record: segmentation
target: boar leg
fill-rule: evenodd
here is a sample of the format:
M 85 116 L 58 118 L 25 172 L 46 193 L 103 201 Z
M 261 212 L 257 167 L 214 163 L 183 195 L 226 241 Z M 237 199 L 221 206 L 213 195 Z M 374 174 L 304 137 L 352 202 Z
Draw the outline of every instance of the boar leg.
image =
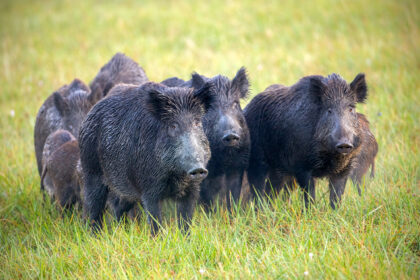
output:
M 101 175 L 85 173 L 84 201 L 84 205 L 85 215 L 91 220 L 91 225 L 94 229 L 98 229 L 102 227 L 102 223 L 103 213 L 105 206 L 108 194 L 108 187 L 102 183 Z
M 303 172 L 301 173 L 296 175 L 296 179 L 301 188 L 304 190 L 304 198 L 305 208 L 308 208 L 310 204 L 315 202 L 315 181 L 312 177 L 310 172 Z
M 283 196 L 284 200 L 287 200 L 289 196 L 289 188 L 292 187 L 285 184 L 289 182 L 288 178 L 290 178 L 278 170 L 276 169 L 270 169 L 269 173 L 268 177 L 269 176 L 265 186 L 265 194 L 270 197 L 274 199 L 275 195 L 279 194 L 281 190 L 285 190 Z
M 375 161 L 373 160 L 371 164 L 371 169 L 370 178 L 374 178 L 375 176 Z
M 330 205 L 332 209 L 336 209 L 341 201 L 341 197 L 344 192 L 347 179 L 347 175 L 342 177 L 330 177 L 329 183 L 330 197 Z
M 252 195 L 254 199 L 254 201 L 258 197 L 262 199 L 262 197 L 265 185 L 265 181 L 267 176 L 268 171 L 268 167 L 263 163 L 259 164 L 250 164 L 250 166 L 248 169 L 248 179 Z
M 232 200 L 236 203 L 238 203 L 240 197 L 243 178 L 244 171 L 243 170 L 237 173 L 226 175 L 226 181 L 227 189 L 226 196 L 227 208 L 230 212 L 231 210 L 231 206 Z
M 197 202 L 199 195 L 198 191 L 199 187 L 200 186 L 195 186 L 197 187 L 192 187 L 193 190 L 189 191 L 185 196 L 177 200 L 177 210 L 178 222 L 179 228 L 185 232 L 187 232 L 194 213 L 194 208 Z
M 123 215 L 129 212 L 134 206 L 135 202 L 132 202 L 127 200 L 123 198 L 118 198 L 118 202 L 114 204 L 114 213 L 116 218 L 118 222 L 120 222 Z
M 151 227 L 151 234 L 154 236 L 158 233 L 160 224 L 161 224 L 161 202 L 157 197 L 159 196 L 155 196 L 146 194 L 142 196 L 142 203 L 146 212 L 147 212 L 147 220 Z
M 359 196 L 361 196 L 361 189 L 360 187 L 362 183 L 362 179 L 364 174 L 367 170 L 368 169 L 363 166 L 359 165 L 358 167 L 354 169 L 352 176 L 351 174 L 351 179 L 356 186 Z

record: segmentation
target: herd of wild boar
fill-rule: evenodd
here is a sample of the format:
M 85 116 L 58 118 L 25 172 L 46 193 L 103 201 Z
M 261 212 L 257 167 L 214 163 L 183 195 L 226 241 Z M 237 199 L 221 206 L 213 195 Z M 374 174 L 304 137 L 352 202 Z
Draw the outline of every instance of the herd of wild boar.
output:
M 303 190 L 305 206 L 315 201 L 315 184 L 317 178 L 329 178 L 330 206 L 335 209 L 340 202 L 348 177 L 356 183 L 359 193 L 363 177 L 371 165 L 371 176 L 374 176 L 374 163 L 378 147 L 365 116 L 356 112 L 355 105 L 367 99 L 367 87 L 364 74 L 358 74 L 350 84 L 337 74 L 304 77 L 290 87 L 277 84 L 270 86 L 251 100 L 243 111 L 239 102 L 248 96 L 249 82 L 245 68 L 241 68 L 232 79 L 219 75 L 209 78 L 196 73 L 187 82 L 174 76 L 159 83 L 149 81 L 142 67 L 123 54 L 117 53 L 99 72 L 89 86 L 77 79 L 59 89 L 49 96 L 39 110 L 36 120 L 34 136 L 36 158 L 41 181 L 41 191 L 53 199 L 61 210 L 79 204 L 83 205 L 84 213 L 94 229 L 101 228 L 104 209 L 109 208 L 118 220 L 139 203 L 147 213 L 153 235 L 158 231 L 161 218 L 161 203 L 169 197 L 176 201 L 179 226 L 187 230 L 197 202 L 209 211 L 217 198 L 223 196 L 230 211 L 233 202 L 238 202 L 244 185 L 249 184 L 251 199 L 275 195 L 282 190 L 287 195 L 296 182 Z

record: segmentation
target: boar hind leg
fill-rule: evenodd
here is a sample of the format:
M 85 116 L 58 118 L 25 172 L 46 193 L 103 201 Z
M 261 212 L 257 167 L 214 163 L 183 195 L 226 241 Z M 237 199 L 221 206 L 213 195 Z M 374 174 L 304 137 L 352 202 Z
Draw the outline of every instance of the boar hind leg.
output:
M 227 188 L 226 196 L 227 208 L 231 212 L 232 202 L 237 203 L 238 203 L 240 197 L 243 178 L 244 171 L 240 171 L 240 172 L 227 176 L 226 180 Z
M 135 203 L 128 200 L 120 197 L 115 197 L 117 198 L 114 198 L 112 202 L 111 202 L 114 214 L 117 221 L 120 222 L 125 213 L 126 214 L 134 207 Z
M 153 236 L 157 234 L 159 230 L 159 227 L 161 223 L 161 202 L 156 196 L 144 194 L 142 198 L 142 203 L 144 208 L 147 213 L 147 220 L 151 227 L 151 233 Z
M 84 206 L 85 216 L 90 220 L 92 228 L 97 229 L 102 227 L 102 222 L 103 214 L 108 194 L 108 187 L 102 183 L 101 175 L 85 173 L 84 199 Z
M 374 178 L 375 176 L 375 161 L 373 160 L 371 164 L 371 169 L 370 178 Z
M 115 214 L 117 221 L 120 221 L 124 214 L 126 214 L 133 208 L 135 203 L 124 199 L 120 199 L 120 203 L 118 205 L 115 210 Z
M 296 175 L 296 179 L 301 188 L 304 190 L 304 199 L 305 207 L 308 208 L 310 204 L 315 202 L 315 181 L 312 177 L 310 172 L 303 172 L 301 173 Z
M 266 195 L 271 197 L 273 198 L 283 190 L 284 190 L 284 199 L 287 200 L 289 196 L 289 187 L 291 186 L 286 186 L 288 176 L 287 176 L 281 172 L 275 169 L 270 169 L 268 179 L 265 186 L 265 191 Z
M 295 181 L 294 177 L 290 176 L 284 176 L 283 183 L 283 187 L 284 191 L 283 194 L 283 198 L 285 201 L 289 200 L 290 196 L 292 192 L 295 188 Z M 315 180 L 313 183 L 315 187 Z
M 262 198 L 263 193 L 265 185 L 265 181 L 267 176 L 268 171 L 268 167 L 264 164 L 260 164 L 250 164 L 250 166 L 248 169 L 248 179 L 252 195 L 254 199 L 261 198 Z
M 344 192 L 347 179 L 347 175 L 342 177 L 331 177 L 330 180 L 329 184 L 330 196 L 330 205 L 332 209 L 336 209 L 336 207 L 340 204 L 342 195 Z
M 360 166 L 354 170 L 352 175 L 351 178 L 353 182 L 356 186 L 359 196 L 361 196 L 361 189 L 360 187 L 362 184 L 363 177 L 365 173 L 367 170 L 368 169 L 363 166 Z
M 214 177 L 210 175 L 210 176 L 205 179 L 201 184 L 200 193 L 200 201 L 203 206 L 204 206 L 204 210 L 208 213 L 210 211 L 213 204 L 214 200 L 217 195 L 225 185 L 225 176 L 221 175 Z

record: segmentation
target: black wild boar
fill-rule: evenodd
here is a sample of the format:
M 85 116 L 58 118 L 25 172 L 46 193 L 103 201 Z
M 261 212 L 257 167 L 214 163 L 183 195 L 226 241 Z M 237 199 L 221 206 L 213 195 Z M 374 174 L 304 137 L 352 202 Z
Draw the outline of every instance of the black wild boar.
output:
M 171 78 L 162 82 L 165 84 L 186 87 L 191 87 L 197 89 L 203 86 L 209 80 L 214 86 L 211 92 L 213 96 L 211 104 L 209 109 L 205 115 L 203 121 L 204 130 L 209 141 L 212 156 L 207 166 L 209 173 L 208 177 L 201 183 L 200 198 L 205 207 L 209 208 L 217 194 L 222 190 L 226 192 L 227 208 L 231 210 L 231 199 L 237 202 L 240 197 L 243 176 L 244 172 L 248 165 L 250 145 L 250 138 L 248 128 L 239 101 L 247 96 L 249 88 L 249 83 L 245 68 L 241 68 L 237 73 L 233 80 L 229 80 L 227 77 L 219 75 L 212 78 L 207 78 L 196 73 L 192 75 L 192 79 L 186 82 L 177 78 Z
M 52 133 L 60 129 L 67 130 L 76 137 L 78 137 L 80 125 L 97 98 L 91 93 L 89 89 L 82 81 L 76 79 L 69 85 L 65 85 L 48 97 L 39 110 L 37 115 L 34 132 L 34 142 L 37 164 L 40 176 L 42 172 L 42 155 L 46 138 Z M 45 179 L 46 182 L 50 182 L 48 174 Z
M 76 202 L 80 202 L 80 180 L 77 171 L 77 163 L 79 159 L 79 151 L 78 142 L 71 133 L 65 130 L 58 130 L 50 135 L 47 139 L 46 142 L 42 160 L 43 164 L 43 167 L 41 179 L 41 186 L 47 190 L 51 197 L 57 201 L 59 208 L 64 209 L 71 208 Z M 48 175 L 52 184 L 51 186 L 44 186 L 45 175 Z
M 141 67 L 133 60 L 125 55 L 121 53 L 116 53 L 107 64 L 104 65 L 94 79 L 90 84 L 90 87 L 92 91 L 99 99 L 107 95 L 112 88 L 114 86 L 121 83 L 127 84 L 140 85 L 148 81 L 148 79 L 142 67 Z
M 361 195 L 361 191 L 360 187 L 363 177 L 367 172 L 370 166 L 371 168 L 370 178 L 373 178 L 375 173 L 375 158 L 377 154 L 378 150 L 378 144 L 374 136 L 370 130 L 369 122 L 364 114 L 358 113 L 358 117 L 361 134 L 362 142 L 361 146 L 361 150 L 359 154 L 356 159 L 353 169 L 351 170 L 350 177 L 355 184 L 356 184 L 359 195 Z
M 341 199 L 349 173 L 361 149 L 363 139 L 358 117 L 355 109 L 356 103 L 365 101 L 367 97 L 367 87 L 364 74 L 358 74 L 354 80 L 348 85 L 345 80 L 335 73 L 327 77 L 317 76 L 304 77 L 292 87 L 278 87 L 261 93 L 254 98 L 245 109 L 245 116 L 251 133 L 251 151 L 250 164 L 248 170 L 248 179 L 254 194 L 261 194 L 264 188 L 267 175 L 273 186 L 283 185 L 284 176 L 293 176 L 304 191 L 305 205 L 308 206 L 309 198 L 315 200 L 315 178 L 327 177 L 330 182 L 330 204 L 333 210 Z
M 141 202 L 148 215 L 153 234 L 157 232 L 161 216 L 161 203 L 163 199 L 170 198 L 177 200 L 180 226 L 187 230 L 199 193 L 199 184 L 207 175 L 206 165 L 210 156 L 209 144 L 202 127 L 202 118 L 211 101 L 210 84 L 206 83 L 201 89 L 195 91 L 184 88 L 170 88 L 159 84 L 147 83 L 141 86 L 120 85 L 115 87 L 108 96 L 94 106 L 83 124 L 80 135 L 81 162 L 84 175 L 84 208 L 86 216 L 90 218 L 93 228 L 101 227 L 102 214 L 110 189 L 125 200 Z

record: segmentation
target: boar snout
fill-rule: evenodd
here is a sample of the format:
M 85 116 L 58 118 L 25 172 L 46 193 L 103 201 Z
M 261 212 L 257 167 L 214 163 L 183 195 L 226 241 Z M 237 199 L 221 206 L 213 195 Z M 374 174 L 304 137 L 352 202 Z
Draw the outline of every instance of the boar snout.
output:
M 349 153 L 353 150 L 354 146 L 347 140 L 342 140 L 344 141 L 339 141 L 339 142 L 335 147 L 335 148 L 338 153 L 345 154 Z
M 238 144 L 239 143 L 240 137 L 237 133 L 231 132 L 226 134 L 222 137 L 223 144 L 227 146 L 234 146 Z
M 200 181 L 206 178 L 208 173 L 207 169 L 206 169 L 203 167 L 200 167 L 196 168 L 192 168 L 192 169 L 188 171 L 188 176 L 189 176 L 191 180 L 196 181 Z

